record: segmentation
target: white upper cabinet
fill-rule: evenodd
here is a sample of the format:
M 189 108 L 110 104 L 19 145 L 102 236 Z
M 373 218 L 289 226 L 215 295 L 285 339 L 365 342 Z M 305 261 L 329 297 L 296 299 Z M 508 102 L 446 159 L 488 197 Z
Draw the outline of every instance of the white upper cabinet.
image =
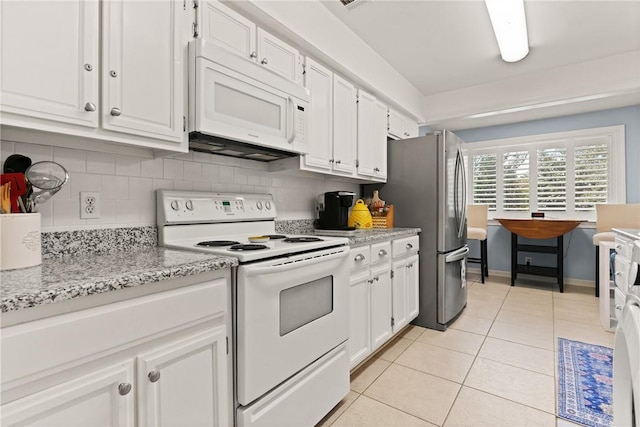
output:
M 386 181 L 386 172 L 387 152 L 386 148 L 387 142 L 387 106 L 379 101 L 373 96 L 359 89 L 358 94 L 358 135 L 357 140 L 358 170 L 358 174 L 375 181 Z
M 305 165 L 311 167 L 329 171 L 331 170 L 332 149 L 333 141 L 332 128 L 333 130 L 333 116 L 332 112 L 333 100 L 333 73 L 329 70 L 307 56 L 306 61 L 305 86 L 310 92 L 311 98 L 310 111 L 311 111 L 309 127 L 309 152 L 305 155 L 303 160 Z
M 256 25 L 251 21 L 220 3 L 216 1 L 205 1 L 201 6 L 203 11 L 201 29 L 200 35 L 205 39 L 213 41 L 222 46 L 244 57 L 253 59 L 257 58 L 256 39 Z
M 260 28 L 254 23 L 216 0 L 203 1 L 201 15 L 198 19 L 201 23 L 202 31 L 197 33 L 204 38 L 219 44 L 244 57 L 257 62 L 269 69 L 301 85 L 302 81 L 302 60 L 298 50 Z
M 354 175 L 356 170 L 357 128 L 357 91 L 354 85 L 337 75 L 334 75 L 333 86 L 333 160 L 332 164 L 334 172 L 338 174 Z
M 140 1 L 118 0 L 103 1 L 103 56 L 102 78 L 103 84 L 102 111 L 103 125 L 105 129 L 156 138 L 181 141 L 183 132 L 183 93 L 182 50 L 179 23 L 182 4 L 173 0 Z
M 97 127 L 99 118 L 98 106 L 99 102 L 99 3 L 95 1 L 72 0 L 35 2 L 17 1 L 0 1 L 0 22 L 2 33 L 0 52 L 2 68 L 0 102 L 2 113 L 14 113 L 21 116 L 40 118 L 83 126 Z
M 394 139 L 400 139 L 413 138 L 418 136 L 418 126 L 416 122 L 406 117 L 397 111 L 390 108 L 388 115 L 388 136 Z
M 185 13 L 182 1 L 175 0 L 141 1 L 119 0 L 54 0 L 50 1 L 0 1 L 0 18 L 2 26 L 1 60 L 3 65 L 0 108 L 2 112 L 1 123 L 24 129 L 32 129 L 117 142 L 149 148 L 174 151 L 187 151 L 187 138 L 183 128 L 185 75 L 183 69 L 184 41 L 182 29 Z

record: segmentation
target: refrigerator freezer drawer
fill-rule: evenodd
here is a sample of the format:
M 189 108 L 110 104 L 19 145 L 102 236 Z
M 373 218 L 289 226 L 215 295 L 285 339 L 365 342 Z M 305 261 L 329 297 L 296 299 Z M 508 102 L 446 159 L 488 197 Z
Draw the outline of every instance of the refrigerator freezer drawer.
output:
M 467 299 L 466 272 L 466 261 L 468 250 L 466 245 L 455 251 L 445 254 L 438 255 L 438 323 L 445 325 L 458 315 L 466 305 Z

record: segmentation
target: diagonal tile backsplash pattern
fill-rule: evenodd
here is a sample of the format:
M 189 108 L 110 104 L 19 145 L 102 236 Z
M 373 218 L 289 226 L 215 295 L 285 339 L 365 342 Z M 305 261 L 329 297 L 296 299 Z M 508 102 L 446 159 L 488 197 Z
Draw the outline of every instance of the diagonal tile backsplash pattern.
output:
M 322 191 L 343 190 L 359 192 L 359 184 L 316 175 L 294 175 L 269 172 L 267 163 L 194 152 L 160 158 L 147 158 L 118 154 L 96 152 L 20 142 L 2 141 L 0 151 L 2 162 L 11 154 L 22 154 L 30 157 L 33 162 L 51 160 L 61 163 L 69 172 L 70 179 L 63 189 L 38 209 L 42 214 L 42 232 L 48 232 L 103 228 L 136 227 L 156 224 L 155 189 L 168 189 L 224 192 L 273 193 L 278 211 L 278 220 L 312 220 L 315 216 L 315 199 Z M 100 219 L 80 219 L 80 191 L 98 191 L 100 195 Z

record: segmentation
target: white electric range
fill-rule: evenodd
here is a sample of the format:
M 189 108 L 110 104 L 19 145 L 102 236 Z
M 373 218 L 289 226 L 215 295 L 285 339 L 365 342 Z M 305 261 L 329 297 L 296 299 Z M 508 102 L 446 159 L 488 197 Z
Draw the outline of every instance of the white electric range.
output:
M 239 426 L 269 425 L 288 426 L 314 425 L 349 392 L 349 375 L 348 336 L 349 312 L 348 239 L 339 237 L 288 235 L 275 233 L 276 207 L 270 194 L 234 194 L 157 190 L 157 213 L 159 244 L 168 247 L 236 257 L 240 264 L 232 272 L 235 423 Z M 253 236 L 269 236 L 266 242 L 252 243 L 248 240 Z

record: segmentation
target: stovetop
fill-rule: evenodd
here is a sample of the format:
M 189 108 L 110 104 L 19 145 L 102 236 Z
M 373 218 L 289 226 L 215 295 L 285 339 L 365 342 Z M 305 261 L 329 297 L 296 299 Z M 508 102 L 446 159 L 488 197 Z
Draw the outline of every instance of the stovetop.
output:
M 157 196 L 159 245 L 168 247 L 236 257 L 241 263 L 305 252 L 320 250 L 326 248 L 347 245 L 349 239 L 342 237 L 334 237 L 279 234 L 275 232 L 276 207 L 271 194 L 236 194 L 165 190 L 158 190 Z M 267 241 L 249 242 L 251 236 L 270 236 Z

